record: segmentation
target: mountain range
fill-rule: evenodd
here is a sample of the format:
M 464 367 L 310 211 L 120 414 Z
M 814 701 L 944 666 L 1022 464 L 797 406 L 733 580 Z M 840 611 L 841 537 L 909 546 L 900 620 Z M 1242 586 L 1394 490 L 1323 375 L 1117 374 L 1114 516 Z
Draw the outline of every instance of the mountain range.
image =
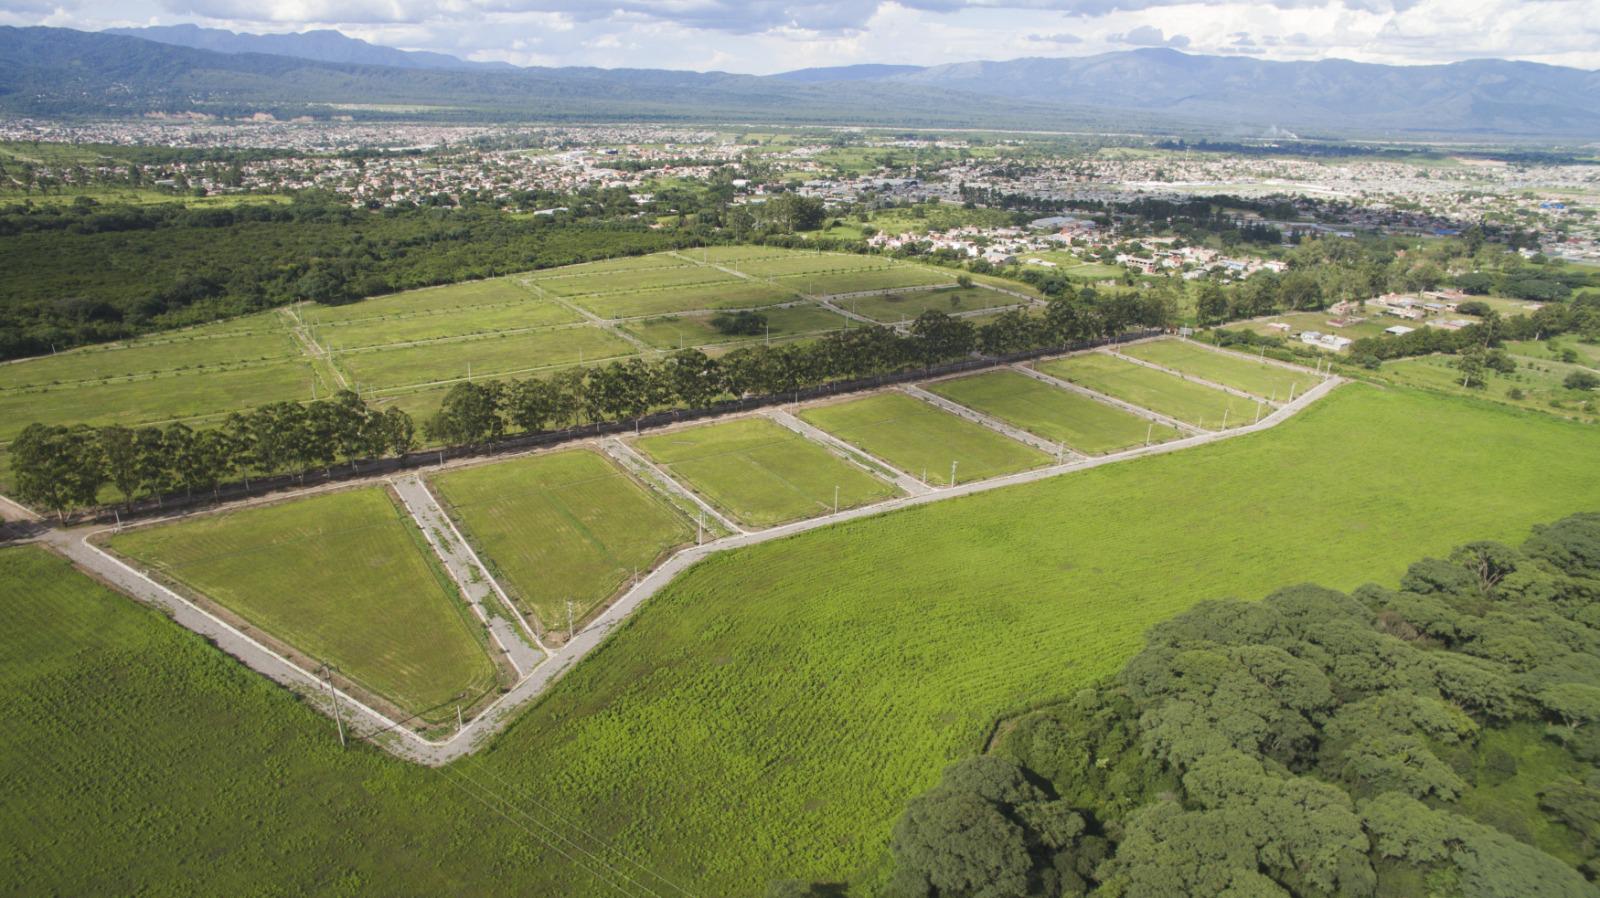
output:
M 365 116 L 472 120 L 752 122 L 1052 130 L 1109 130 L 1242 136 L 1286 130 L 1328 136 L 1591 140 L 1600 137 L 1600 72 L 1505 60 L 1475 60 L 1444 65 L 1394 66 L 1343 61 L 1291 62 L 1188 54 L 1159 47 L 1081 57 L 965 62 L 934 66 L 861 65 L 799 70 L 768 76 L 644 69 L 526 68 L 372 45 L 328 30 L 288 35 L 254 35 L 186 26 L 93 33 L 53 28 L 0 28 L 0 112 L 59 115 L 113 115 L 170 112 L 327 114 L 333 107 Z

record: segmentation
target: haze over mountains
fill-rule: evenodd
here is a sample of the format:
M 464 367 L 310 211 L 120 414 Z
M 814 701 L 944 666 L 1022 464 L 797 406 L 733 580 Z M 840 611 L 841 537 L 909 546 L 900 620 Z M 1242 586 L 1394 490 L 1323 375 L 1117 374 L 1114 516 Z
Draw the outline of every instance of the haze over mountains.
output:
M 934 66 L 863 65 L 810 69 L 767 76 L 640 69 L 526 68 L 377 46 L 325 30 L 292 35 L 244 35 L 213 29 L 179 26 L 94 33 L 48 28 L 0 28 L 0 109 L 38 114 L 115 114 L 192 111 L 231 115 L 257 109 L 288 113 L 327 111 L 331 105 L 373 107 L 361 114 L 387 115 L 382 107 L 408 106 L 407 117 L 556 120 L 753 121 L 933 127 L 1148 130 L 1233 136 L 1264 133 L 1276 127 L 1318 135 L 1600 139 L 1600 72 L 1498 59 L 1429 66 L 1390 66 L 1343 61 L 1293 62 L 1184 54 L 1171 49 L 1142 49 L 1084 57 L 965 62 Z

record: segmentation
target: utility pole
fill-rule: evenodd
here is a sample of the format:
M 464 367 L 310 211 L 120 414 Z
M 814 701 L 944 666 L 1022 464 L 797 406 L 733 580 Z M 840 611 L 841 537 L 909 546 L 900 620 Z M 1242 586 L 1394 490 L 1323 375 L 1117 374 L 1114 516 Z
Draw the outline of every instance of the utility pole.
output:
M 1145 446 L 1149 446 L 1152 440 L 1153 434 L 1153 427 L 1154 421 L 1152 420 L 1147 423 L 1147 434 L 1145 442 Z
M 1226 430 L 1229 412 L 1232 408 L 1225 408 L 1220 429 Z
M 839 495 L 840 487 L 836 484 L 834 492 L 833 513 L 837 514 L 839 510 Z
M 1294 395 L 1297 384 L 1292 383 L 1288 399 L 1288 403 L 1292 404 L 1294 400 Z
M 458 734 L 464 727 L 459 697 L 455 707 L 458 724 Z
M 950 479 L 950 486 L 953 487 L 956 482 L 956 470 L 958 462 L 957 460 L 952 460 Z
M 348 748 L 342 722 L 342 715 L 338 699 L 338 693 L 332 682 L 332 668 L 324 662 L 318 671 L 329 691 L 333 706 L 338 734 L 342 749 Z
M 573 603 L 569 598 L 566 602 L 566 608 L 568 620 L 568 629 L 569 631 L 568 638 L 569 643 L 572 640 L 574 632 L 573 619 Z
M 704 511 L 702 508 L 699 512 L 697 531 L 697 545 L 703 544 L 704 522 Z

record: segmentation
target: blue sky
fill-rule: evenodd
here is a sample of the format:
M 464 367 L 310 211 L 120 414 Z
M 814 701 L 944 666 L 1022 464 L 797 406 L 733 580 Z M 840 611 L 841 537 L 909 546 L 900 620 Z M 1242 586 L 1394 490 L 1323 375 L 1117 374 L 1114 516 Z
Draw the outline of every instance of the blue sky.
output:
M 767 73 L 810 66 L 877 62 L 923 64 L 1030 56 L 1077 56 L 1138 46 L 1168 46 L 1194 52 L 1281 59 L 1337 58 L 1407 64 L 1499 56 L 1600 70 L 1600 0 L 1192 0 L 647 0 L 32 0 L 0 0 L 0 24 L 98 28 L 186 22 L 241 31 L 280 32 L 330 27 L 379 44 L 530 65 L 629 66 Z

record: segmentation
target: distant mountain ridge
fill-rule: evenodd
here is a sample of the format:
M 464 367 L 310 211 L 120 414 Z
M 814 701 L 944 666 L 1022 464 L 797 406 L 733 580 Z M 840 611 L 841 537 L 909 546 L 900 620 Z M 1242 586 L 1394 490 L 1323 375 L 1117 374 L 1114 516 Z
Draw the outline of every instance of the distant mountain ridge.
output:
M 377 45 L 330 30 L 313 30 L 299 33 L 273 34 L 237 33 L 229 30 L 183 25 L 106 29 L 103 33 L 139 38 L 173 45 L 230 54 L 255 53 L 284 56 L 330 63 L 373 65 L 421 69 L 483 69 L 514 70 L 516 66 L 503 62 L 474 62 L 445 54 L 426 51 L 408 51 Z
M 1142 49 L 1083 57 L 964 62 L 929 67 L 865 65 L 805 69 L 768 76 L 644 69 L 524 68 L 380 47 L 327 31 L 292 35 L 240 35 L 213 29 L 167 29 L 160 34 L 229 47 L 223 52 L 114 33 L 87 33 L 68 29 L 0 27 L 0 112 L 112 115 L 202 111 L 225 116 L 260 110 L 298 114 L 365 107 L 366 116 L 469 120 L 748 122 L 1049 130 L 1112 130 L 1239 137 L 1287 131 L 1325 136 L 1490 138 L 1588 140 L 1600 138 L 1600 72 L 1498 59 L 1429 66 L 1391 66 L 1344 61 L 1286 62 L 1187 54 L 1168 49 Z M 251 50 L 268 40 L 275 52 Z

